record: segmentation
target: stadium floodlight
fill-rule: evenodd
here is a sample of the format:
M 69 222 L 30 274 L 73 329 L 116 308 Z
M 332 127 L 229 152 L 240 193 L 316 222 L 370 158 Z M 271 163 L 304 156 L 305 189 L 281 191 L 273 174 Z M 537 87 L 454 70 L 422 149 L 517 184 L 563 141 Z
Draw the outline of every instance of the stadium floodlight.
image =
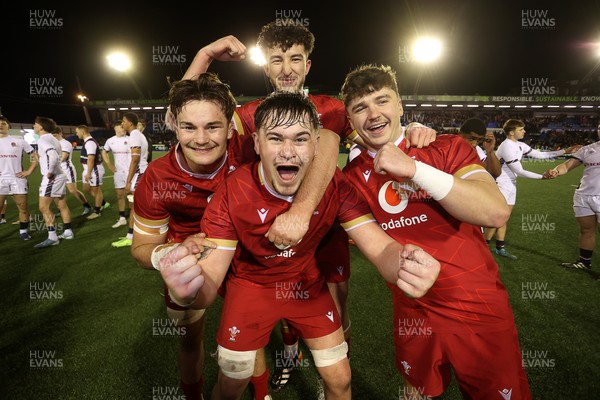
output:
M 255 64 L 259 66 L 263 66 L 266 64 L 266 60 L 262 52 L 258 47 L 253 47 L 255 48 L 250 49 L 250 60 L 254 62 Z
M 110 53 L 106 58 L 109 67 L 119 72 L 121 72 L 127 75 L 135 89 L 138 94 L 139 98 L 144 99 L 145 97 L 139 86 L 131 73 L 133 65 L 131 60 L 128 54 L 122 51 L 118 51 Z
M 442 49 L 442 44 L 439 40 L 431 38 L 424 38 L 418 40 L 414 43 L 413 50 L 413 54 L 415 61 L 423 63 L 429 63 L 434 61 L 440 57 Z
M 128 55 L 123 52 L 116 52 L 108 55 L 106 58 L 110 67 L 120 72 L 124 72 L 129 70 L 133 67 L 130 59 Z

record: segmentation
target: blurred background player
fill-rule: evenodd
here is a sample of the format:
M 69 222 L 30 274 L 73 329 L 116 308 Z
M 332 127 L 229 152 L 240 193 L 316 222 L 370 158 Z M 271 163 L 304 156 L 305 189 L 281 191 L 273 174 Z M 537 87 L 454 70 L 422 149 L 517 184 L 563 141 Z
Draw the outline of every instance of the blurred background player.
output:
M 59 239 L 70 239 L 74 236 L 71 226 L 71 219 L 70 210 L 67 204 L 66 197 L 66 183 L 67 179 L 60 165 L 62 150 L 58 141 L 52 134 L 55 129 L 56 125 L 55 121 L 49 118 L 38 116 L 35 120 L 33 127 L 35 133 L 39 135 L 37 143 L 37 150 L 39 158 L 40 170 L 42 177 L 39 192 L 39 209 L 43 216 L 48 232 L 48 238 L 42 242 L 35 245 L 34 248 L 43 248 L 57 245 L 60 243 Z M 64 226 L 63 233 L 59 236 L 56 231 L 55 214 L 49 207 L 53 201 L 58 207 Z
M 532 149 L 528 144 L 519 141 L 525 136 L 525 125 L 522 121 L 514 119 L 509 119 L 504 123 L 503 128 L 506 138 L 499 146 L 496 154 L 502 166 L 502 172 L 496 180 L 498 187 L 505 198 L 511 212 L 516 202 L 517 186 L 517 177 L 522 177 L 532 179 L 547 179 L 544 175 L 523 169 L 521 161 L 524 156 L 537 159 L 547 159 L 571 153 L 582 146 L 577 146 L 571 147 L 565 150 L 542 152 Z M 489 227 L 485 228 L 485 239 L 489 244 L 493 236 L 496 235 L 494 254 L 505 257 L 514 260 L 518 258 L 508 251 L 505 246 L 505 241 L 507 233 L 507 223 L 497 229 Z
M 127 175 L 129 171 L 129 167 L 131 160 L 131 151 L 129 145 L 129 139 L 124 128 L 122 127 L 121 120 L 113 125 L 115 135 L 106 140 L 102 150 L 102 158 L 109 168 L 113 173 L 114 186 L 117 199 L 119 218 L 116 223 L 112 225 L 112 228 L 117 228 L 121 226 L 127 225 L 127 221 L 125 213 L 126 203 L 126 194 L 125 190 Z M 114 164 L 111 160 L 109 153 L 113 154 Z
M 488 132 L 485 123 L 481 119 L 475 118 L 470 118 L 465 121 L 460 128 L 458 135 L 462 137 L 472 145 L 476 151 L 484 167 L 492 176 L 495 180 L 501 173 L 501 165 L 495 153 L 495 148 L 496 140 L 493 132 Z
M 129 135 L 129 144 L 131 157 L 126 178 L 125 187 L 129 204 L 129 209 L 132 210 L 134 201 L 134 193 L 139 182 L 148 166 L 148 142 L 145 136 L 137 127 L 139 122 L 138 115 L 132 112 L 123 114 L 121 125 Z M 128 231 L 125 237 L 121 237 L 116 241 L 111 243 L 112 247 L 126 247 L 131 246 L 133 237 L 133 213 L 130 213 Z
M 38 163 L 37 154 L 32 146 L 21 137 L 15 137 L 9 136 L 10 123 L 6 117 L 0 115 L 0 204 L 2 208 L 0 219 L 0 223 L 5 224 L 6 222 L 5 216 L 7 205 L 6 197 L 10 195 L 12 196 L 19 212 L 19 237 L 23 240 L 28 240 L 31 238 L 28 232 L 29 228 L 30 218 L 28 207 L 28 193 L 29 191 L 27 178 L 35 169 Z M 31 156 L 30 164 L 27 170 L 23 170 L 22 163 L 23 154 L 27 154 Z
M 545 176 L 551 178 L 563 175 L 580 166 L 584 166 L 583 174 L 579 184 L 573 195 L 573 210 L 579 226 L 579 258 L 574 262 L 565 262 L 561 265 L 568 268 L 587 270 L 592 268 L 591 262 L 596 243 L 596 231 L 600 231 L 600 141 L 584 146 L 572 154 L 568 160 L 552 169 L 546 171 Z M 600 124 L 597 129 L 599 140 L 600 138 Z
M 67 177 L 67 191 L 71 194 L 83 205 L 84 209 L 81 215 L 87 215 L 91 213 L 92 209 L 85 196 L 82 192 L 77 189 L 77 179 L 75 167 L 72 161 L 73 146 L 72 143 L 63 138 L 63 132 L 61 127 L 57 125 L 53 135 L 59 142 L 62 150 L 61 157 L 61 167 Z
M 80 125 L 76 127 L 76 133 L 78 137 L 83 143 L 80 154 L 80 161 L 83 167 L 82 178 L 84 191 L 88 193 L 93 198 L 94 206 L 93 212 L 86 217 L 89 221 L 100 217 L 104 204 L 109 204 L 104 201 L 102 189 L 103 179 L 105 171 L 102 161 L 101 152 L 101 148 L 99 144 L 92 136 L 87 125 Z

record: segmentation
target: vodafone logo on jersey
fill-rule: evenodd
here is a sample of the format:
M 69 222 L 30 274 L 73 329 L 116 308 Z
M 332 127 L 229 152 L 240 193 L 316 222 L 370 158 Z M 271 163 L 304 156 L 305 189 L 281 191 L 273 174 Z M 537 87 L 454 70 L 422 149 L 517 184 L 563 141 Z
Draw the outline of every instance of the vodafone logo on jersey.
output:
M 405 210 L 408 204 L 409 197 L 405 190 L 401 190 L 399 191 L 396 187 L 398 182 L 392 181 L 388 181 L 379 189 L 378 200 L 380 205 L 383 210 L 390 214 L 396 214 L 400 213 Z

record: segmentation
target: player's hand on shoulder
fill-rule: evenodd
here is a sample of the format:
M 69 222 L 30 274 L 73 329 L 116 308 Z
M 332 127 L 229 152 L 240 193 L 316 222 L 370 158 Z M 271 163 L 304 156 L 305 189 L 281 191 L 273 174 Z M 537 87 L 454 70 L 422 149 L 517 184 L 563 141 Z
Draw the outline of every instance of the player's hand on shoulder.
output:
M 383 175 L 387 174 L 401 178 L 412 178 L 416 172 L 415 160 L 406 155 L 400 148 L 393 143 L 389 142 L 382 146 L 378 151 L 374 159 L 374 171 Z
M 406 128 L 405 132 L 406 148 L 414 147 L 421 148 L 426 147 L 430 144 L 436 140 L 437 133 L 435 130 L 417 122 L 411 122 Z
M 397 285 L 408 297 L 418 298 L 424 296 L 427 292 L 434 284 L 439 274 L 441 266 L 439 262 L 429 254 L 417 246 L 410 244 L 406 244 L 400 255 Z
M 192 253 L 186 246 L 180 245 L 160 259 L 159 264 L 161 275 L 165 283 L 169 288 L 171 295 L 175 297 L 178 303 L 191 303 L 196 297 L 205 280 L 202 274 L 202 269 L 198 263 L 197 255 Z

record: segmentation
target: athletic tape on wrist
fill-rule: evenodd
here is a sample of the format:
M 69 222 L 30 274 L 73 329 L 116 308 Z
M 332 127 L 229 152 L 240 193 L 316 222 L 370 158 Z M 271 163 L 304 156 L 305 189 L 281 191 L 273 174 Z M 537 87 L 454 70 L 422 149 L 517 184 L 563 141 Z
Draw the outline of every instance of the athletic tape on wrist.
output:
M 177 305 L 181 307 L 188 307 L 194 303 L 195 299 L 187 303 L 184 303 L 178 300 L 178 299 L 173 293 L 170 288 L 168 290 L 171 301 Z
M 416 169 L 412 181 L 417 184 L 423 189 L 429 193 L 434 200 L 438 201 L 443 199 L 452 189 L 454 182 L 454 177 L 451 175 L 419 161 L 416 161 Z
M 151 261 L 152 265 L 156 270 L 160 271 L 160 265 L 159 263 L 161 259 L 171 251 L 178 247 L 181 243 L 167 243 L 156 246 L 152 251 L 151 256 Z

